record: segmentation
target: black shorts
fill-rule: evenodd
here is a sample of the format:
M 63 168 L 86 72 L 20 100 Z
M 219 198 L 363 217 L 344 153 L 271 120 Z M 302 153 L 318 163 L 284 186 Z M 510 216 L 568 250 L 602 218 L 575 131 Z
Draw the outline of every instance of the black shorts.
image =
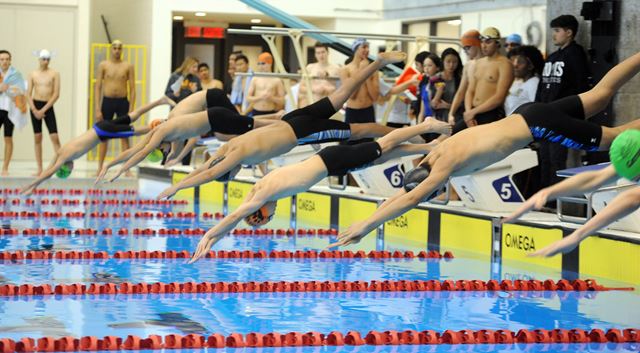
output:
M 568 148 L 590 151 L 598 151 L 602 136 L 602 127 L 594 123 L 585 120 L 584 108 L 580 99 L 577 95 L 572 95 L 550 103 L 526 103 L 517 108 L 513 113 L 522 115 L 528 126 L 534 140 L 537 141 L 543 140 L 559 144 Z
M 251 116 L 258 116 L 262 115 L 275 114 L 277 111 L 274 110 L 264 111 L 253 109 L 251 113 Z
M 212 107 L 207 109 L 207 112 L 210 125 L 211 131 L 225 134 L 236 135 L 240 135 L 252 130 L 254 125 L 254 119 L 239 114 L 235 109 L 231 110 L 223 107 Z
M 329 176 L 341 176 L 353 171 L 366 168 L 371 165 L 378 158 L 383 154 L 380 145 L 376 142 L 367 142 L 352 146 L 344 145 L 326 147 L 316 154 L 321 158 L 325 165 Z
M 353 123 L 375 123 L 375 111 L 372 105 L 370 107 L 358 109 L 350 108 L 345 108 L 345 122 L 350 124 Z M 371 138 L 366 138 L 358 140 L 354 140 L 343 143 L 349 145 L 354 145 L 359 144 L 365 142 L 370 142 L 374 140 Z
M 330 119 L 336 112 L 330 100 L 326 97 L 316 102 L 303 108 L 295 110 L 285 115 L 282 119 L 291 126 L 298 141 L 298 145 L 314 144 L 321 143 L 348 140 L 351 136 L 351 132 L 349 124 L 339 121 Z
M 104 120 L 111 120 L 115 117 L 113 116 L 120 117 L 128 114 L 129 110 L 129 102 L 126 97 L 120 98 L 115 98 L 103 97 L 101 109 L 102 114 Z
M 500 120 L 505 117 L 505 112 L 502 106 L 489 111 L 477 114 L 474 119 L 480 125 L 491 123 Z M 463 119 L 456 122 L 452 130 L 452 135 L 457 133 L 467 128 L 465 121 Z
M 110 139 L 119 138 L 126 138 L 130 137 L 134 135 L 134 127 L 130 125 L 132 121 L 128 115 L 124 115 L 112 120 L 103 120 L 98 122 L 93 125 L 95 131 L 101 141 L 105 141 Z
M 406 127 L 411 125 L 407 123 L 401 123 L 387 122 L 386 125 L 387 127 L 396 128 L 401 128 Z
M 220 89 L 215 88 L 213 89 L 208 89 L 206 93 L 206 104 L 207 108 L 218 107 L 222 107 L 233 111 L 237 111 L 234 105 L 230 101 L 224 91 Z
M 49 134 L 53 134 L 58 132 L 57 127 L 55 113 L 52 107 L 47 110 L 43 119 L 37 119 L 31 111 L 31 118 L 34 134 L 42 133 L 42 120 L 44 120 L 48 130 Z M 34 106 L 39 110 L 45 106 L 47 102 L 45 101 L 34 100 Z
M 3 125 L 4 127 L 4 137 L 12 137 L 14 128 L 14 124 L 11 121 L 8 116 L 8 111 L 2 110 L 0 110 L 0 129 Z

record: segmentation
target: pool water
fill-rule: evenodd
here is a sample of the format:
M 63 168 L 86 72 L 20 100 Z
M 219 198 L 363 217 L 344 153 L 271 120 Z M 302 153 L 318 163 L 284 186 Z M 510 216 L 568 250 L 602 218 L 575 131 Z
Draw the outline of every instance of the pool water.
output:
M 364 335 L 369 331 L 493 329 L 599 329 L 640 327 L 640 298 L 637 293 L 625 291 L 585 292 L 498 292 L 301 292 L 279 293 L 200 293 L 166 294 L 14 296 L 0 297 L 0 338 L 20 339 L 24 337 L 140 336 L 177 334 L 228 335 L 235 333 L 305 332 L 358 331 Z M 172 282 L 329 281 L 501 279 L 561 279 L 561 274 L 555 271 L 504 266 L 496 271 L 497 264 L 468 256 L 462 251 L 453 259 L 206 259 L 190 265 L 186 259 L 30 260 L 0 261 L 0 284 L 38 284 Z M 117 229 L 151 228 L 208 229 L 217 221 L 199 218 L 193 219 L 87 218 L 0 218 L 2 228 L 18 228 L 20 235 L 0 236 L 0 251 L 35 250 L 85 250 L 114 252 L 133 250 L 194 250 L 201 236 L 191 235 L 85 235 L 43 236 L 21 235 L 24 229 L 64 228 L 74 230 L 82 228 Z M 638 344 L 609 344 L 452 345 L 243 348 L 247 352 L 522 352 L 582 351 L 590 352 L 639 351 Z M 336 239 L 330 236 L 266 236 L 229 235 L 214 246 L 213 250 L 321 250 Z M 88 213 L 105 210 L 109 212 L 138 211 L 138 206 L 80 206 L 11 204 L 0 205 L 0 211 L 80 211 Z M 143 210 L 213 212 L 204 205 L 145 206 Z M 226 348 L 215 351 L 239 352 L 243 349 Z M 383 249 L 395 249 L 394 244 L 382 244 Z M 349 249 L 376 250 L 360 245 Z M 11 199 L 16 197 L 0 194 L 0 198 Z

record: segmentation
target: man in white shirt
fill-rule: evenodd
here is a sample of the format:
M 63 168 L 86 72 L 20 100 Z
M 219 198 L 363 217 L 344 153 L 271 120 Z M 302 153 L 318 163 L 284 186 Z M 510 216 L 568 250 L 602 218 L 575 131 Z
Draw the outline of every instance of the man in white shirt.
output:
M 508 55 L 513 65 L 515 79 L 510 87 L 508 95 L 505 100 L 504 109 L 507 115 L 512 114 L 517 108 L 523 104 L 535 101 L 536 93 L 540 75 L 544 66 L 544 60 L 540 51 L 535 46 L 521 46 L 512 49 Z

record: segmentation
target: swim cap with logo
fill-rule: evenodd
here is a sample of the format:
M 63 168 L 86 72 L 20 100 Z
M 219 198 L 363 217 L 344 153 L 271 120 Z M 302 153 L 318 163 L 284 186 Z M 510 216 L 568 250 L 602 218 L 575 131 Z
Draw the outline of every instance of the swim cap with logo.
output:
M 609 153 L 612 165 L 617 173 L 619 175 L 630 180 L 637 179 L 640 175 L 640 130 L 626 130 L 616 137 L 611 145 Z

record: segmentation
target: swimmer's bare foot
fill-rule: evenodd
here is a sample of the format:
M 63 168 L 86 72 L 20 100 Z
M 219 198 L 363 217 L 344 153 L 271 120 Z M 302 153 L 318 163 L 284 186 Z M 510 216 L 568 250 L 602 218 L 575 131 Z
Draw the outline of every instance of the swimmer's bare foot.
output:
M 131 177 L 131 178 L 135 176 L 135 175 L 132 171 L 128 170 L 129 171 L 125 172 L 125 177 Z
M 403 61 L 406 59 L 407 55 L 406 53 L 399 51 L 389 51 L 391 52 L 386 52 L 378 54 L 378 60 L 380 60 L 383 66 L 384 65 Z
M 163 104 L 167 104 L 173 107 L 176 105 L 176 102 L 172 100 L 172 99 L 167 96 L 163 96 L 161 99 Z
M 423 123 L 428 130 L 428 132 L 435 133 L 437 133 L 447 135 L 451 135 L 452 130 L 452 126 L 450 125 L 446 122 L 437 120 L 437 119 L 430 117 L 425 119 Z
M 42 173 L 42 169 L 39 169 L 38 171 L 30 175 L 36 177 L 37 177 Z
M 8 170 L 3 170 L 0 175 L 3 176 L 9 176 L 9 174 Z

